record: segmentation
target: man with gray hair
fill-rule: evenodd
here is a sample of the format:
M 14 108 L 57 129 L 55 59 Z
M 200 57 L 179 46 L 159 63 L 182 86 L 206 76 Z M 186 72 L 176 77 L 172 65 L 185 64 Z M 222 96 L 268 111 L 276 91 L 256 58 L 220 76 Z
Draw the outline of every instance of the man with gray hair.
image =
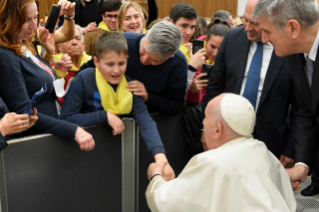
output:
M 205 118 L 203 122 L 205 141 L 209 150 L 193 157 L 186 166 L 182 172 L 177 178 L 167 182 L 163 179 L 162 174 L 165 163 L 159 164 L 154 163 L 150 164 L 148 171 L 148 177 L 150 181 L 146 192 L 146 196 L 149 207 L 153 212 L 160 211 L 168 212 L 173 211 L 193 212 L 196 211 L 230 211 L 245 212 L 249 211 L 253 212 L 258 211 L 287 211 L 295 212 L 296 208 L 296 204 L 290 183 L 289 176 L 281 164 L 276 157 L 268 151 L 264 143 L 257 140 L 253 139 L 252 134 L 256 120 L 254 108 L 248 100 L 241 96 L 234 94 L 221 94 L 209 102 L 205 112 Z
M 277 55 L 279 56 L 292 55 L 288 59 L 294 84 L 299 98 L 299 109 L 295 129 L 296 142 L 295 147 L 296 152 L 295 157 L 295 162 L 297 162 L 293 168 L 288 170 L 294 189 L 298 189 L 300 187 L 298 180 L 302 182 L 306 179 L 308 171 L 312 171 L 312 183 L 309 187 L 302 191 L 302 195 L 310 196 L 319 193 L 319 156 L 318 152 L 319 144 L 319 107 L 318 103 L 319 99 L 319 61 L 318 56 L 319 32 L 319 7 L 316 0 L 260 0 L 254 9 L 253 17 L 258 19 L 262 31 L 262 38 L 263 42 L 271 42 Z
M 136 33 L 123 33 L 123 36 L 127 39 L 128 47 L 128 55 L 129 55 L 126 74 L 134 80 L 128 84 L 128 89 L 136 95 L 143 97 L 150 113 L 157 112 L 168 115 L 176 115 L 182 111 L 184 104 L 184 100 L 187 78 L 187 65 L 186 60 L 182 53 L 178 50 L 181 44 L 181 33 L 175 25 L 169 22 L 164 21 L 156 24 L 150 30 L 147 35 Z

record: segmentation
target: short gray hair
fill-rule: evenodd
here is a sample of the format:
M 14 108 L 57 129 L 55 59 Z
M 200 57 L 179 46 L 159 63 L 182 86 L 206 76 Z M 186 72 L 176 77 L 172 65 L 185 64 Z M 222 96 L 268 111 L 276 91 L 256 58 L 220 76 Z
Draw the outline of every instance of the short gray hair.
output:
M 175 54 L 178 50 L 182 42 L 182 37 L 180 32 L 178 28 L 173 24 L 167 21 L 161 21 L 163 22 L 156 23 L 149 31 L 146 35 L 145 38 L 149 40 L 151 44 L 147 46 L 146 51 L 154 53 L 155 55 L 162 56 L 170 56 Z
M 231 15 L 228 11 L 222 10 L 220 10 L 216 12 L 212 15 L 211 21 L 212 20 L 216 18 L 218 18 L 224 21 L 228 22 L 228 20 Z
M 268 21 L 276 27 L 280 31 L 282 31 L 288 22 L 288 21 L 293 19 L 297 21 L 304 28 L 309 28 L 316 24 L 319 20 L 319 6 L 316 0 L 259 0 L 254 10 L 253 15 L 253 19 L 268 16 Z

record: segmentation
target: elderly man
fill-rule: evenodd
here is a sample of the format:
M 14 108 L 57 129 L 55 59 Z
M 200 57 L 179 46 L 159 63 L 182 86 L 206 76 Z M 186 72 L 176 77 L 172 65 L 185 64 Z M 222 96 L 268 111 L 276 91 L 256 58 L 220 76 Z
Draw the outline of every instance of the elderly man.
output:
M 53 61 L 54 59 L 53 68 L 56 73 L 58 78 L 65 78 L 64 88 L 66 88 L 71 78 L 75 76 L 82 65 L 93 58 L 85 53 L 84 48 L 85 48 L 83 32 L 79 25 L 75 25 L 75 32 L 74 39 L 64 43 L 57 45 L 61 53 L 57 55 L 53 55 Z M 60 104 L 63 105 L 63 99 L 59 99 Z
M 146 192 L 146 196 L 148 204 L 152 211 L 181 211 L 185 212 L 202 211 L 243 211 L 247 212 L 264 211 L 288 211 L 295 212 L 296 206 L 288 175 L 284 168 L 273 154 L 268 151 L 264 143 L 252 138 L 252 134 L 255 122 L 255 115 L 253 106 L 243 97 L 233 94 L 222 94 L 210 101 L 205 112 L 206 117 L 203 122 L 204 126 L 205 141 L 209 151 L 197 155 L 192 158 L 177 179 L 166 182 L 162 177 L 162 165 L 153 163 L 149 166 L 148 175 L 150 182 Z
M 120 1 L 116 0 L 109 0 L 103 3 L 102 4 L 102 18 L 103 20 L 99 23 L 97 31 L 93 31 L 85 33 L 85 40 L 84 38 L 85 45 L 85 49 L 86 53 L 90 55 L 94 55 L 95 53 L 95 44 L 100 34 L 104 33 L 106 31 L 116 31 L 117 29 L 117 25 L 116 25 L 118 13 L 120 8 L 122 4 Z
M 270 43 L 262 43 L 262 32 L 257 21 L 252 18 L 253 11 L 258 0 L 248 0 L 245 7 L 244 20 L 244 27 L 238 27 L 229 31 L 222 43 L 219 49 L 214 68 L 208 84 L 205 100 L 205 104 L 213 98 L 222 93 L 227 92 L 239 94 L 247 98 L 254 106 L 256 113 L 256 123 L 253 134 L 255 138 L 264 142 L 269 150 L 278 158 L 280 159 L 284 166 L 290 168 L 293 164 L 294 153 L 293 132 L 293 125 L 287 122 L 290 106 L 291 104 L 290 123 L 295 120 L 297 112 L 297 102 L 292 80 L 289 70 L 289 65 L 286 57 L 281 58 L 275 55 L 273 47 Z
M 127 39 L 128 45 L 128 53 L 129 55 L 126 74 L 135 81 L 130 82 L 128 87 L 135 95 L 142 96 L 147 106 L 150 113 L 157 112 L 168 115 L 175 115 L 179 113 L 183 110 L 185 93 L 187 78 L 187 64 L 184 55 L 178 50 L 181 44 L 181 33 L 175 25 L 169 22 L 164 21 L 156 24 L 150 30 L 147 35 L 136 33 L 123 33 L 123 36 Z
M 279 56 L 292 55 L 288 57 L 292 77 L 300 100 L 295 132 L 296 140 L 295 151 L 296 149 L 295 160 L 296 164 L 292 169 L 288 170 L 291 179 L 294 184 L 295 189 L 299 187 L 297 180 L 305 181 L 309 169 L 313 169 L 311 186 L 302 191 L 302 194 L 308 196 L 319 193 L 319 156 L 318 152 L 319 142 L 319 107 L 318 103 L 319 97 L 319 61 L 318 56 L 319 32 L 319 7 L 316 0 L 304 0 L 300 1 L 292 0 L 260 0 L 254 9 L 253 17 L 258 19 L 260 26 L 263 31 L 262 37 L 264 42 L 271 42 L 277 55 Z

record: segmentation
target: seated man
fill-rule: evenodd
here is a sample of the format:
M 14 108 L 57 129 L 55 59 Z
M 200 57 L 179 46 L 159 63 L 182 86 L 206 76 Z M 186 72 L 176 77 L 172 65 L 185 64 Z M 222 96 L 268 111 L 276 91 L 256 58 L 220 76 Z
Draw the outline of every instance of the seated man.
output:
M 243 97 L 233 94 L 221 94 L 209 102 L 205 112 L 206 117 L 203 122 L 204 126 L 204 130 L 205 142 L 209 150 L 193 157 L 186 166 L 178 178 L 167 182 L 162 178 L 162 167 L 165 163 L 160 165 L 156 164 L 149 165 L 148 176 L 150 183 L 146 192 L 146 196 L 148 204 L 152 211 L 181 211 L 185 212 L 202 211 L 234 211 L 238 212 L 243 211 L 247 212 L 266 211 L 288 211 L 295 212 L 296 208 L 296 204 L 287 172 L 275 156 L 268 151 L 264 143 L 252 138 L 252 134 L 255 122 L 255 116 L 254 109 L 250 102 Z
M 121 134 L 125 128 L 123 121 L 117 115 L 132 114 L 138 125 L 142 136 L 149 150 L 152 154 L 156 162 L 167 161 L 165 154 L 165 150 L 156 127 L 156 124 L 150 116 L 142 98 L 134 95 L 127 89 L 129 78 L 125 76 L 128 54 L 126 39 L 121 34 L 106 32 L 99 36 L 96 45 L 96 56 L 94 56 L 94 62 L 97 68 L 88 68 L 77 75 L 65 99 L 60 118 L 64 120 L 84 126 L 89 126 L 103 124 L 107 124 L 111 126 L 113 130 L 113 135 Z M 174 178 L 174 172 L 168 163 L 164 175 L 167 180 Z
M 195 30 L 197 15 L 196 9 L 191 5 L 183 2 L 180 2 L 173 6 L 170 13 L 170 22 L 176 25 L 180 31 L 182 35 L 182 43 L 179 49 L 183 53 L 187 60 L 188 63 L 190 59 L 190 55 L 189 53 L 192 49 L 192 44 L 188 42 L 192 37 L 195 31 Z
M 86 53 L 90 55 L 94 55 L 95 53 L 95 44 L 100 34 L 104 33 L 106 31 L 116 31 L 117 29 L 117 24 L 116 26 L 117 21 L 117 17 L 119 12 L 119 10 L 122 4 L 120 1 L 116 0 L 109 0 L 103 3 L 102 4 L 102 18 L 103 20 L 99 23 L 98 28 L 96 31 L 90 31 L 85 34 L 84 43 L 85 41 L 85 49 Z

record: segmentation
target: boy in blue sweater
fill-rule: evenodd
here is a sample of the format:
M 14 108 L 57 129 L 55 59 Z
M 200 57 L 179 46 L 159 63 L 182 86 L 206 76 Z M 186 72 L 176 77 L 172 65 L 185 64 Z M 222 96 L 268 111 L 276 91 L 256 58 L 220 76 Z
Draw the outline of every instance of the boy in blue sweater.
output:
M 150 116 L 142 97 L 136 96 L 130 92 L 127 88 L 128 81 L 132 81 L 125 75 L 127 65 L 128 51 L 126 39 L 119 33 L 106 32 L 100 36 L 96 43 L 96 56 L 94 56 L 94 61 L 96 68 L 89 68 L 78 74 L 71 87 L 65 99 L 60 118 L 84 126 L 90 126 L 100 124 L 109 124 L 113 130 L 113 135 L 121 134 L 125 128 L 123 122 L 117 115 L 132 114 L 140 128 L 140 132 L 149 150 L 155 158 L 155 162 L 158 163 L 165 161 L 166 165 L 164 169 L 164 178 L 170 180 L 175 177 L 174 172 L 168 163 L 165 153 L 164 147 L 161 140 L 155 123 Z

